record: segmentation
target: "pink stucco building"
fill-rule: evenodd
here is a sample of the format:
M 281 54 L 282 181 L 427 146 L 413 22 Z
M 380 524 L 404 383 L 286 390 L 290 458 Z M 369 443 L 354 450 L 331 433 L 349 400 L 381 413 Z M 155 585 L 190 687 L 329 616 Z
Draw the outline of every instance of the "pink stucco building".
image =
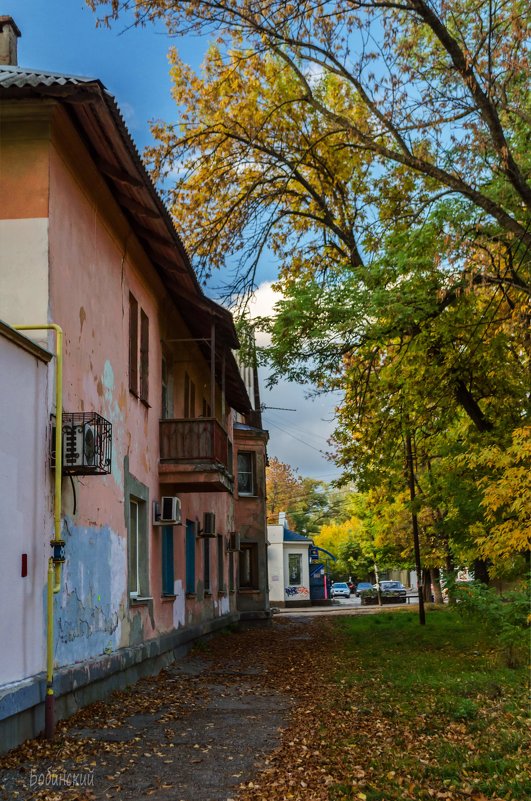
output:
M 64 336 L 62 393 L 65 435 L 82 456 L 62 452 L 64 462 L 72 462 L 61 480 L 61 530 L 65 553 L 59 591 L 54 594 L 53 680 L 57 715 L 75 708 L 72 692 L 76 687 L 76 705 L 93 696 L 95 681 L 102 692 L 163 665 L 194 638 L 240 620 L 268 620 L 264 469 L 267 436 L 261 426 L 258 396 L 243 377 L 234 356 L 238 341 L 231 314 L 203 294 L 178 234 L 146 172 L 115 103 L 99 81 L 31 71 L 10 63 L 0 69 L 0 317 L 11 331 L 16 327 L 58 324 Z M 45 617 L 47 545 L 53 533 L 54 471 L 50 465 L 56 409 L 53 388 L 57 366 L 55 335 L 46 329 L 25 332 L 41 348 L 32 356 L 48 372 L 40 402 L 46 424 L 30 457 L 13 467 L 19 487 L 32 475 L 32 499 L 43 512 L 34 524 L 31 577 L 19 575 L 17 547 L 12 548 L 14 570 L 1 581 L 2 605 L 23 582 L 25 602 L 41 611 L 32 617 L 33 660 L 26 665 L 17 649 L 0 666 L 0 734 L 4 749 L 43 729 L 46 654 Z M 10 18 L 0 17 L 0 25 L 13 63 L 18 29 Z M 16 516 L 11 474 L 9 487 L 0 475 L 0 496 Z M 14 426 L 36 425 L 20 406 L 13 418 Z

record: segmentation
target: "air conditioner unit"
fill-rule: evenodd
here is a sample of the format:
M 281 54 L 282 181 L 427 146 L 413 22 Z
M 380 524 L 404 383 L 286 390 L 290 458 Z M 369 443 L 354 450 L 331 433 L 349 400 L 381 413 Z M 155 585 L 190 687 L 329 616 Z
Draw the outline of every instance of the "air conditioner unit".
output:
M 63 411 L 62 430 L 61 465 L 62 473 L 66 475 L 101 475 L 110 474 L 112 467 L 112 424 L 100 415 L 94 412 L 79 412 L 73 413 Z M 55 419 L 51 417 L 50 438 L 50 467 L 56 469 L 56 434 Z
M 203 528 L 198 527 L 198 536 L 203 537 L 216 537 L 216 518 L 215 513 L 211 512 L 205 512 L 204 517 Z
M 153 507 L 153 525 L 177 525 L 181 524 L 181 503 L 179 498 L 175 496 L 162 496 L 160 503 L 154 500 Z
M 97 442 L 97 438 L 95 429 L 90 423 L 68 424 L 63 427 L 63 466 L 66 468 L 91 468 L 96 464 Z
M 236 531 L 229 532 L 229 542 L 227 550 L 230 552 L 236 552 L 240 550 L 240 533 Z

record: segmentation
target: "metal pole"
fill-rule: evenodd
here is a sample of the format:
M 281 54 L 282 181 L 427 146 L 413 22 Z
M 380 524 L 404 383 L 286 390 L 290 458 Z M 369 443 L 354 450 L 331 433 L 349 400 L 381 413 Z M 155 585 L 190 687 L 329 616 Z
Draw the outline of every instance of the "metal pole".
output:
M 377 591 L 377 596 L 378 606 L 382 607 L 382 602 L 380 585 L 379 576 L 378 570 L 376 562 L 374 562 L 374 567 L 376 583 Z

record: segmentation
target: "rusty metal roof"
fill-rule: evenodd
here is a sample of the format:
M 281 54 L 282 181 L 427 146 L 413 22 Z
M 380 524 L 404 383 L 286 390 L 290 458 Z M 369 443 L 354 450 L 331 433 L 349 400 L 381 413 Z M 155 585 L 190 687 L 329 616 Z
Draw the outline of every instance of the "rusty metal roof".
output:
M 226 390 L 228 403 L 239 412 L 247 412 L 251 407 L 247 392 L 231 350 L 240 348 L 231 312 L 205 296 L 194 272 L 184 245 L 175 228 L 172 218 L 155 187 L 130 134 L 114 98 L 98 79 L 30 69 L 14 66 L 0 66 L 0 100 L 51 99 L 59 102 L 69 116 L 97 167 L 131 226 L 193 336 L 201 340 L 209 338 L 212 320 L 216 323 L 216 341 L 226 352 Z M 223 360 L 221 349 L 216 354 L 216 372 L 220 381 Z M 206 358 L 210 359 L 209 342 L 197 342 Z

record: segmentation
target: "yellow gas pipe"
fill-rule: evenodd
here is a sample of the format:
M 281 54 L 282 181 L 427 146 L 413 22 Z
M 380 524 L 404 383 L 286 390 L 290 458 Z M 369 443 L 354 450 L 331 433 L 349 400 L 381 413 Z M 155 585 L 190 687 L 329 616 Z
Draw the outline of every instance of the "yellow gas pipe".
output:
M 56 365 L 55 388 L 56 414 L 55 439 L 55 480 L 54 503 L 54 538 L 51 542 L 52 546 L 61 543 L 62 471 L 62 418 L 63 414 L 62 391 L 63 351 L 63 331 L 58 324 L 46 324 L 44 325 L 24 325 L 12 326 L 17 330 L 25 331 L 34 330 L 54 330 L 56 337 Z M 54 630 L 53 597 L 54 593 L 58 593 L 61 587 L 61 563 L 50 557 L 48 564 L 47 608 L 47 684 L 45 706 L 45 734 L 48 739 L 53 737 L 55 728 L 53 679 L 54 675 Z

